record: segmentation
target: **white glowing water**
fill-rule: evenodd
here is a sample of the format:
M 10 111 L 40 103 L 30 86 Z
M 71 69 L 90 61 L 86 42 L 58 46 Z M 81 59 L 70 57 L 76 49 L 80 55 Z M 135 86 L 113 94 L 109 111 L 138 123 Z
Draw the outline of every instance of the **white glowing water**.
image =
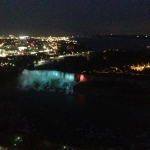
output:
M 49 92 L 56 91 L 65 91 L 66 93 L 73 92 L 73 86 L 76 82 L 75 79 L 75 75 L 72 73 L 65 73 L 58 71 L 40 70 L 24 70 L 20 76 L 18 78 L 18 88 L 22 90 L 29 90 L 33 89 L 37 91 L 51 91 Z

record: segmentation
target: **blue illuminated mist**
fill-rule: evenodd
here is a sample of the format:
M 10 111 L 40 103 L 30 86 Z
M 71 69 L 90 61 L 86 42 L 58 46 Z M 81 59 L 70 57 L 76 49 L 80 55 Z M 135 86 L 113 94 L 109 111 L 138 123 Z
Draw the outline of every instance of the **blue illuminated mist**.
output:
M 47 71 L 41 70 L 24 70 L 20 76 L 18 78 L 18 89 L 23 90 L 30 90 L 43 91 L 54 92 L 58 91 L 59 92 L 72 93 L 73 91 L 73 85 L 76 83 L 75 76 L 73 73 L 65 73 L 58 71 L 53 71 L 45 70 Z

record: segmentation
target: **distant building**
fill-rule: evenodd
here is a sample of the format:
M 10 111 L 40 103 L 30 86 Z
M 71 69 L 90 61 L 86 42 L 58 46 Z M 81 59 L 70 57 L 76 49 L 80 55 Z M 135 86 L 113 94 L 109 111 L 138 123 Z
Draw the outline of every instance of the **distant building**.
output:
M 74 44 L 72 43 L 70 43 L 66 45 L 66 49 L 69 50 L 73 50 L 74 48 Z
M 18 42 L 19 46 L 27 46 L 27 39 L 29 39 L 29 36 L 20 36 Z
M 16 37 L 13 35 L 9 35 L 10 40 L 11 39 L 15 39 Z

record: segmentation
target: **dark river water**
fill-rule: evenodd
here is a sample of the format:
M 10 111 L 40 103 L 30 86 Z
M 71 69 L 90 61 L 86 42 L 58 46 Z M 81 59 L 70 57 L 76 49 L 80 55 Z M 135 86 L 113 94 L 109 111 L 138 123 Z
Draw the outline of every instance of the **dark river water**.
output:
M 148 46 L 150 46 L 150 41 L 149 37 L 148 39 L 134 38 L 132 39 L 117 37 L 118 38 L 114 37 L 103 37 L 101 38 L 78 38 L 77 40 L 82 43 L 88 48 L 92 51 L 100 51 L 102 50 L 115 48 L 127 50 L 140 50 L 144 47 L 145 48 Z
M 87 86 L 83 85 L 89 80 L 86 76 L 81 74 L 66 73 L 54 70 L 55 71 L 41 70 L 24 70 L 14 78 L 12 83 L 11 79 L 6 79 L 8 75 L 2 82 L 1 87 L 0 101 L 4 108 L 6 104 L 6 108 L 1 113 L 2 118 L 0 124 L 0 131 L 4 133 L 19 133 L 37 136 L 48 139 L 49 141 L 53 141 L 57 143 L 66 143 L 80 147 L 89 146 L 97 148 L 101 146 L 108 147 L 114 147 L 119 146 L 129 148 L 134 145 L 134 147 L 147 148 L 150 146 L 150 108 L 149 98 L 147 94 L 139 93 L 133 93 L 127 92 L 122 94 L 118 93 L 113 93 L 114 88 L 112 89 L 108 86 L 112 84 L 111 80 L 106 79 L 106 83 L 103 82 L 102 91 L 97 91 L 98 86 L 94 91 L 91 89 L 86 90 Z M 118 85 L 125 88 L 128 91 L 128 85 L 122 82 Z M 76 85 L 84 84 L 79 88 L 74 88 Z M 149 85 L 147 85 L 146 90 L 149 90 Z

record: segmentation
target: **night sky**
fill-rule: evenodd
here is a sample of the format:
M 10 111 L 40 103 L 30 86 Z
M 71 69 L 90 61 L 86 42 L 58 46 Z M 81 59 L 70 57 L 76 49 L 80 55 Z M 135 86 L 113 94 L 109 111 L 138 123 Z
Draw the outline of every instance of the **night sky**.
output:
M 31 35 L 38 36 L 36 35 L 54 36 L 86 34 L 91 34 L 89 35 L 98 34 L 150 34 L 150 0 L 0 0 L 0 35 L 4 34 L 5 35 L 11 34 L 18 35 Z

